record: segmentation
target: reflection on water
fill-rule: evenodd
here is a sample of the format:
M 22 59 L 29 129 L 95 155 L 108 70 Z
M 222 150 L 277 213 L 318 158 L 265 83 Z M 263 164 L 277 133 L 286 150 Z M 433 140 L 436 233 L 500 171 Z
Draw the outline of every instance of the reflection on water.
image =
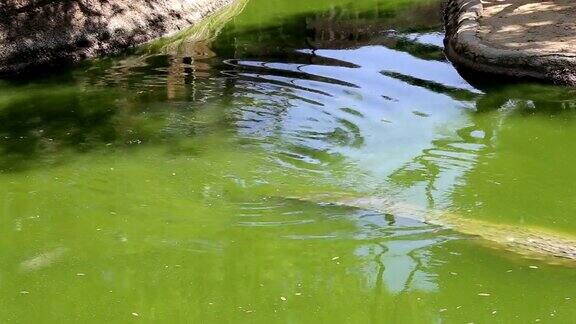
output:
M 497 223 L 538 227 L 575 234 L 572 156 L 575 98 L 573 90 L 541 85 L 504 85 L 480 89 L 465 81 L 443 56 L 439 0 L 358 1 L 249 1 L 222 12 L 207 24 L 121 57 L 102 59 L 53 76 L 3 81 L 0 99 L 0 154 L 1 249 L 4 261 L 0 268 L 2 319 L 23 322 L 96 320 L 197 321 L 392 322 L 521 322 L 574 317 L 572 269 L 548 265 L 484 247 L 473 238 L 414 220 L 409 209 L 394 215 L 329 204 L 329 198 L 344 194 L 363 195 Z M 327 203 L 313 203 L 301 198 L 323 194 Z

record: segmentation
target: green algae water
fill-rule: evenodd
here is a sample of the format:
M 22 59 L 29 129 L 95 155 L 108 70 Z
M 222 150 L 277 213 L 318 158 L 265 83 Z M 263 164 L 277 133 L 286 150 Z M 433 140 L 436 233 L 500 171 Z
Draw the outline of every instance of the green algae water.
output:
M 482 223 L 535 229 L 568 237 L 576 237 L 576 154 L 576 90 L 537 84 L 495 84 L 463 79 L 443 56 L 440 0 L 350 0 L 318 1 L 252 0 L 241 2 L 188 32 L 147 45 L 128 55 L 97 60 L 60 72 L 0 81 L 0 323 L 128 322 L 167 323 L 482 323 L 573 322 L 576 317 L 576 272 L 572 263 L 555 264 L 486 244 L 483 239 L 415 220 L 409 208 L 388 213 L 331 204 L 331 197 L 350 196 L 382 198 Z M 304 198 L 324 196 L 326 203 Z

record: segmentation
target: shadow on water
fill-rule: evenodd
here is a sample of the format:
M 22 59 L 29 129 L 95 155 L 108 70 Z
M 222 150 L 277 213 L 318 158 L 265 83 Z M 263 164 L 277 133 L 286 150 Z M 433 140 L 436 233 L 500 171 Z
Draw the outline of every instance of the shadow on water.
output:
M 237 29 L 235 23 L 221 31 L 222 26 L 231 15 L 204 30 L 186 35 L 196 40 L 179 47 L 179 52 L 168 55 L 161 53 L 168 46 L 152 46 L 152 53 L 100 60 L 41 79 L 28 75 L 5 81 L 7 91 L 0 103 L 2 171 L 21 170 L 34 165 L 36 160 L 59 163 L 67 159 L 57 157 L 65 151 L 86 152 L 108 146 L 128 146 L 134 143 L 147 144 L 164 135 L 175 113 L 180 120 L 190 120 L 199 105 L 222 106 L 225 100 L 233 104 L 232 98 L 239 97 L 246 101 L 253 101 L 270 90 L 261 88 L 272 84 L 278 87 L 272 90 L 281 101 L 272 104 L 281 110 L 285 108 L 290 97 L 318 106 L 324 105 L 322 97 L 329 96 L 332 89 L 319 89 L 328 85 L 340 86 L 352 89 L 359 87 L 343 78 L 305 72 L 299 67 L 316 66 L 357 68 L 355 63 L 314 54 L 314 48 L 353 48 L 382 45 L 426 59 L 443 60 L 440 47 L 416 41 L 409 33 L 417 31 L 431 31 L 437 29 L 439 19 L 436 2 L 430 1 L 416 7 L 407 5 L 400 11 L 393 6 L 383 6 L 382 10 L 357 11 L 354 7 L 334 7 L 328 12 L 282 17 L 282 23 Z M 354 123 L 344 118 L 337 118 L 341 125 L 324 133 L 308 133 L 308 137 L 326 138 L 328 142 L 341 145 L 363 145 L 360 131 Z M 224 123 L 235 124 L 241 130 L 247 127 L 244 120 L 230 120 Z M 191 124 L 183 136 L 194 134 L 198 125 Z M 172 106 L 170 111 L 156 107 L 161 104 Z M 296 85 L 299 81 L 322 86 Z M 221 61 L 220 57 L 243 58 Z M 253 57 L 261 59 L 255 62 L 245 61 Z M 217 93 L 225 93 L 221 100 Z M 201 39 L 212 39 L 209 44 Z M 308 96 L 310 92 L 321 97 Z M 278 62 L 288 62 L 285 66 Z
M 172 143 L 171 153 L 190 151 L 178 149 L 178 140 L 210 133 L 220 129 L 263 142 L 281 164 L 315 169 L 325 161 L 346 160 L 375 176 L 361 189 L 402 196 L 418 204 L 441 209 L 455 207 L 450 194 L 481 160 L 494 156 L 499 133 L 514 114 L 568 115 L 574 106 L 571 91 L 551 86 L 521 85 L 479 91 L 463 80 L 443 56 L 439 1 L 405 2 L 396 5 L 367 1 L 356 5 L 344 4 L 307 12 L 279 13 L 277 19 L 257 18 L 262 7 L 248 5 L 242 17 L 233 18 L 239 11 L 227 15 L 200 38 L 197 33 L 186 34 L 194 39 L 168 54 L 162 52 L 173 43 L 164 41 L 144 49 L 140 54 L 100 60 L 46 79 L 5 81 L 8 90 L 0 102 L 0 167 L 4 173 L 65 163 L 77 153 L 106 152 L 134 147 Z
M 529 261 L 478 247 L 474 239 L 406 217 L 346 207 L 292 200 L 289 195 L 348 192 L 384 197 L 431 209 L 453 211 L 467 217 L 505 223 L 534 225 L 571 232 L 573 200 L 570 148 L 575 141 L 573 90 L 531 83 L 479 90 L 464 80 L 443 56 L 439 1 L 274 1 L 250 1 L 238 16 L 230 15 L 207 37 L 193 38 L 194 42 L 164 40 L 127 55 L 97 60 L 47 78 L 5 79 L 0 97 L 0 168 L 8 184 L 2 193 L 11 216 L 4 245 L 21 239 L 30 249 L 10 256 L 12 263 L 31 265 L 49 263 L 34 261 L 68 253 L 77 259 L 49 264 L 68 276 L 95 268 L 102 273 L 84 278 L 97 291 L 90 306 L 74 298 L 82 286 L 69 285 L 69 278 L 51 273 L 50 265 L 37 271 L 46 271 L 56 286 L 68 289 L 60 301 L 80 306 L 88 314 L 113 314 L 157 310 L 160 319 L 216 321 L 247 315 L 258 321 L 294 316 L 295 321 L 341 320 L 345 310 L 348 322 L 490 321 L 501 308 L 503 321 L 533 320 L 557 305 L 567 319 L 573 314 L 562 293 L 546 291 L 549 286 L 571 285 L 568 272 L 543 265 L 540 273 L 526 271 Z M 111 304 L 106 294 L 117 289 L 129 296 Z M 37 233 L 30 241 L 18 235 L 20 229 Z M 42 244 L 43 240 L 71 246 L 66 250 Z M 23 290 L 21 280 L 8 280 L 11 289 Z M 10 268 L 3 268 L 10 278 L 22 278 Z M 48 296 L 29 294 L 38 304 Z M 87 231 L 93 240 L 77 239 Z M 209 302 L 219 306 L 219 312 L 211 311 Z M 11 311 L 19 307 L 8 297 Z M 29 203 L 36 191 L 41 198 Z M 40 210 L 50 214 L 37 219 Z

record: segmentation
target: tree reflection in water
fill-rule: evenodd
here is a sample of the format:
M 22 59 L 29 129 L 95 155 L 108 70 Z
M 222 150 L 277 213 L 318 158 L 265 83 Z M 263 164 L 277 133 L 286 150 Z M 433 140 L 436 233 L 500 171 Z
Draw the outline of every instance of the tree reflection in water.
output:
M 519 116 L 526 114 L 570 115 L 575 103 L 564 90 L 537 86 L 519 91 L 514 87 L 500 91 L 478 90 L 461 78 L 443 56 L 439 1 L 424 1 L 394 9 L 383 3 L 365 1 L 351 7 L 339 6 L 275 17 L 263 23 L 233 17 L 242 10 L 260 10 L 261 4 L 236 7 L 218 18 L 210 27 L 145 47 L 135 54 L 95 61 L 48 79 L 5 82 L 6 92 L 0 99 L 0 167 L 5 174 L 69 163 L 81 153 L 109 154 L 142 146 L 166 146 L 166 153 L 175 156 L 198 156 L 199 149 L 188 144 L 187 140 L 217 133 L 260 145 L 279 169 L 321 176 L 331 175 L 344 190 L 403 201 L 434 210 L 455 209 L 462 213 L 480 203 L 490 204 L 495 195 L 482 200 L 475 191 L 490 165 L 501 172 L 499 147 L 509 136 Z M 349 209 L 341 216 L 349 225 L 340 240 L 353 240 L 351 251 L 360 261 L 361 272 L 365 274 L 366 288 L 375 291 L 372 307 L 379 308 L 380 294 L 403 296 L 415 291 L 426 293 L 440 290 L 443 254 L 434 250 L 459 236 L 453 232 L 393 215 Z M 220 178 L 205 187 L 207 196 L 222 186 Z M 322 228 L 313 233 L 319 237 L 333 237 Z M 295 230 L 290 238 L 310 237 Z M 242 220 L 238 226 L 264 225 Z M 378 10 L 362 6 L 376 5 Z

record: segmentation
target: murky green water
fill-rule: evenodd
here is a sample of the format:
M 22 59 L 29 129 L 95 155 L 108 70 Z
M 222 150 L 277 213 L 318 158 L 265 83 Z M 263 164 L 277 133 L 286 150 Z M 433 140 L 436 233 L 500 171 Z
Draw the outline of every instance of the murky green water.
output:
M 244 7 L 242 3 L 182 37 L 156 43 L 130 55 L 99 60 L 62 73 L 2 81 L 0 88 L 0 322 L 102 322 L 285 323 L 414 323 L 573 322 L 576 315 L 576 271 L 569 265 L 554 265 L 486 244 L 483 240 L 412 220 L 409 211 L 396 215 L 295 199 L 322 196 L 328 202 L 341 194 L 380 197 L 469 219 L 576 235 L 576 153 L 576 90 L 542 85 L 508 85 L 474 86 L 463 79 L 443 56 L 439 0 L 374 1 L 250 0 Z

